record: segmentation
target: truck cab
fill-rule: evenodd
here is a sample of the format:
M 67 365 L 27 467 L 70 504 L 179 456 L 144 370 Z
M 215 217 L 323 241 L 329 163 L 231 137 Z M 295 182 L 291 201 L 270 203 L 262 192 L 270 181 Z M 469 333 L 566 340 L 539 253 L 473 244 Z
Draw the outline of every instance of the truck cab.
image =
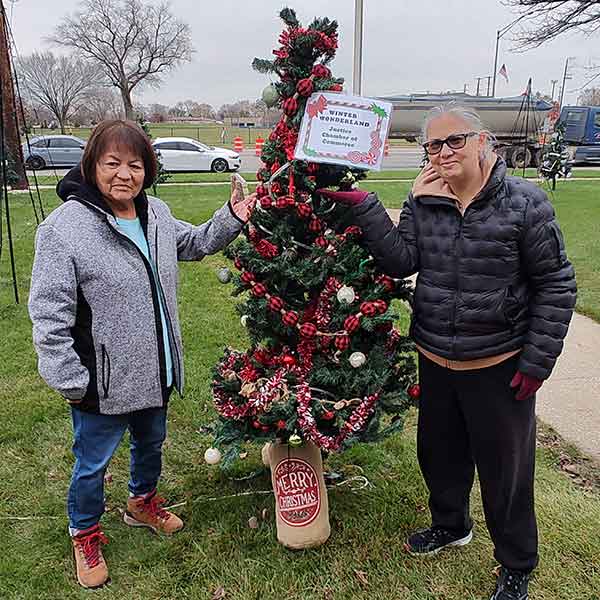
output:
M 565 106 L 561 111 L 559 122 L 564 128 L 564 140 L 570 147 L 571 158 L 574 163 L 600 163 L 600 106 Z

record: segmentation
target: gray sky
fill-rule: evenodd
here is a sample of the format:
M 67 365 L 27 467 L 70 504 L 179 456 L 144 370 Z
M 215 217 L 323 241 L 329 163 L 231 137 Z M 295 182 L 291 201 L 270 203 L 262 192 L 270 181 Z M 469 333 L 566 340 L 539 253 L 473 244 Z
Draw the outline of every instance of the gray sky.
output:
M 397 93 L 451 90 L 461 90 L 466 82 L 470 93 L 475 93 L 477 76 L 492 75 L 496 31 L 516 17 L 497 0 L 365 0 L 363 83 L 363 94 L 376 96 Z M 254 57 L 269 58 L 282 24 L 276 14 L 286 3 L 281 0 L 260 0 L 246 3 L 239 0 L 171 0 L 172 10 L 177 17 L 190 24 L 196 52 L 191 63 L 166 76 L 160 88 L 134 92 L 134 102 L 173 104 L 179 100 L 191 99 L 208 102 L 216 106 L 239 99 L 256 99 L 269 81 L 269 77 L 253 72 L 251 62 Z M 583 68 L 592 61 L 600 65 L 600 32 L 593 38 L 572 34 L 523 54 L 510 52 L 510 32 L 501 42 L 498 67 L 506 63 L 509 79 L 508 85 L 498 77 L 497 96 L 521 94 L 529 76 L 533 77 L 533 89 L 549 93 L 552 79 L 558 79 L 555 96 L 561 83 L 565 58 L 573 55 L 572 80 L 567 82 L 566 102 L 574 103 L 579 93 L 570 91 L 583 85 L 590 76 Z M 49 47 L 44 40 L 64 15 L 74 12 L 78 0 L 19 0 L 11 6 L 10 0 L 4 0 L 9 15 L 13 11 L 12 25 L 20 55 Z M 340 25 L 340 47 L 333 65 L 334 75 L 346 77 L 348 90 L 351 84 L 354 0 L 303 0 L 287 3 L 296 9 L 299 17 L 305 25 L 315 16 L 326 16 L 337 19 Z M 487 83 L 481 82 L 483 94 Z

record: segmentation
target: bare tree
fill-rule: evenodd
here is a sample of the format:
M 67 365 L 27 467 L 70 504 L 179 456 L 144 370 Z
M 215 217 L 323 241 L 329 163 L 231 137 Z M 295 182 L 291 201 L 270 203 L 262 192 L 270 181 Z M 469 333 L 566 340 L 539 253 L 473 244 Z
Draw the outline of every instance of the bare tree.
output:
M 600 106 L 600 88 L 596 87 L 592 87 L 584 90 L 578 97 L 578 104 L 584 106 Z
M 84 57 L 100 68 L 110 83 L 119 90 L 127 119 L 135 119 L 131 92 L 141 84 L 158 85 L 162 74 L 191 59 L 192 49 L 190 30 L 188 25 L 176 19 L 170 11 L 168 3 L 151 4 L 140 0 L 81 0 L 79 9 L 74 16 L 65 18 L 57 28 L 51 39 L 54 43 L 77 50 Z
M 600 27 L 600 0 L 504 0 L 504 4 L 510 7 L 520 14 L 522 24 L 527 23 L 514 37 L 518 48 L 523 50 L 538 47 L 568 31 L 579 31 L 589 34 L 596 33 Z
M 118 94 L 113 88 L 105 87 L 94 87 L 88 91 L 86 101 L 78 110 L 73 117 L 83 123 L 94 125 L 103 120 L 108 119 L 123 118 L 123 108 Z
M 35 52 L 31 55 L 20 59 L 17 64 L 17 69 L 24 83 L 24 90 L 32 102 L 47 108 L 55 117 L 60 127 L 62 133 L 65 133 L 65 125 L 68 120 L 86 99 L 88 93 L 92 86 L 98 82 L 96 73 L 92 66 L 78 58 L 65 56 L 56 56 L 50 51 L 39 53 Z

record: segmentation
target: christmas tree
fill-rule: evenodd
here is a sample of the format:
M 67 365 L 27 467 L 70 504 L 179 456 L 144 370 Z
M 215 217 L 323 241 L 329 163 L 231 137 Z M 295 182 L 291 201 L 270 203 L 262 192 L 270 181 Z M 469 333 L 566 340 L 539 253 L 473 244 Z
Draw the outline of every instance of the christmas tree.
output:
M 241 273 L 234 276 L 235 294 L 246 298 L 237 306 L 251 343 L 246 353 L 228 348 L 214 371 L 213 394 L 219 418 L 215 428 L 215 447 L 226 448 L 223 467 L 235 459 L 244 441 L 280 441 L 295 446 L 309 440 L 325 451 L 339 451 L 356 442 L 374 442 L 402 428 L 403 414 L 418 395 L 411 341 L 392 326 L 398 315 L 392 305 L 394 299 L 410 301 L 411 287 L 404 281 L 394 280 L 380 272 L 361 242 L 361 230 L 352 223 L 348 207 L 324 198 L 318 191 L 328 186 L 348 191 L 366 176 L 364 170 L 294 160 L 294 151 L 307 99 L 315 91 L 342 91 L 343 79 L 334 77 L 328 65 L 335 56 L 338 41 L 336 21 L 318 17 L 304 29 L 292 9 L 286 8 L 279 14 L 285 25 L 272 60 L 254 59 L 253 68 L 279 78 L 262 92 L 266 104 L 282 108 L 282 117 L 264 145 L 261 157 L 264 166 L 257 172 L 259 201 L 243 237 L 225 252 Z M 218 273 L 221 281 L 228 282 L 232 275 L 226 268 Z M 209 463 L 219 459 L 219 451 L 211 450 Z

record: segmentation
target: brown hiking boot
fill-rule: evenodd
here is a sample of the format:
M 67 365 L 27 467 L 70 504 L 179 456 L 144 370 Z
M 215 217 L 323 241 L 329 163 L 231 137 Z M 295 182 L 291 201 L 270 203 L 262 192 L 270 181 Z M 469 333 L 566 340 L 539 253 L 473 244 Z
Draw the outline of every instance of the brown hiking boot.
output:
M 131 526 L 142 527 L 149 527 L 156 533 L 160 532 L 169 535 L 183 528 L 183 522 L 178 516 L 162 508 L 165 499 L 157 495 L 156 490 L 148 494 L 141 496 L 130 497 L 127 502 L 127 509 L 123 517 L 125 523 Z
M 95 525 L 72 536 L 73 551 L 75 560 L 77 579 L 80 585 L 86 588 L 96 588 L 105 584 L 109 579 L 107 566 L 102 553 L 101 544 L 107 544 L 108 540 L 100 529 L 99 525 Z

